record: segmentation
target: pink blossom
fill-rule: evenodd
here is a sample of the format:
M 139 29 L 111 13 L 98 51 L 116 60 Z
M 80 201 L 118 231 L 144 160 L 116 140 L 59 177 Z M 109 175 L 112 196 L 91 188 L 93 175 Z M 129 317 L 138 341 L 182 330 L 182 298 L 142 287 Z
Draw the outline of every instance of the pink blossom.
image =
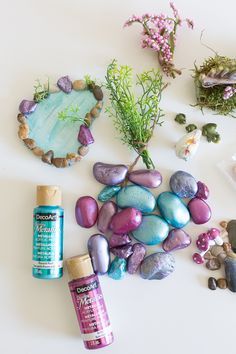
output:
M 223 95 L 223 99 L 226 100 L 227 100 L 233 96 L 236 92 L 236 88 L 235 88 L 231 86 L 227 86 L 224 90 Z

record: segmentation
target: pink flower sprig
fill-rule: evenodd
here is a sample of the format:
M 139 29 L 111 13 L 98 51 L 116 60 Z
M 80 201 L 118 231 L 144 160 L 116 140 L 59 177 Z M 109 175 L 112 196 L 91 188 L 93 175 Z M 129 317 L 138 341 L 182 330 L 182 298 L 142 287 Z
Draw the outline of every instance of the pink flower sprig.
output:
M 231 86 L 226 86 L 223 93 L 223 99 L 226 100 L 227 100 L 233 96 L 236 92 L 236 88 Z
M 176 42 L 176 33 L 178 26 L 182 25 L 183 21 L 180 17 L 178 11 L 172 2 L 170 2 L 170 6 L 173 12 L 173 18 L 170 17 L 163 14 L 157 15 L 152 15 L 148 13 L 141 16 L 136 16 L 134 15 L 125 22 L 124 27 L 130 26 L 134 23 L 140 23 L 143 27 L 141 43 L 142 48 L 149 48 L 156 52 L 157 52 L 160 65 L 164 73 L 168 76 L 175 78 L 176 74 L 180 75 L 181 71 L 175 68 L 173 62 L 173 58 Z M 183 20 L 186 22 L 189 28 L 193 29 L 193 21 L 189 19 Z

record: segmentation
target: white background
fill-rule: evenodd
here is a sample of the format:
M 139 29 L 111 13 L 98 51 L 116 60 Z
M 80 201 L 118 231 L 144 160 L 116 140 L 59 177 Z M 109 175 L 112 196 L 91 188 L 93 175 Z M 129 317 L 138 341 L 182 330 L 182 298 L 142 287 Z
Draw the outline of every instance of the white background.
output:
M 139 45 L 141 28 L 137 25 L 127 29 L 122 28 L 124 21 L 133 13 L 140 15 L 146 12 L 169 12 L 168 1 L 116 0 L 85 1 L 75 0 L 9 0 L 1 1 L 0 22 L 1 44 L 1 79 L 0 92 L 1 114 L 1 137 L 0 141 L 1 161 L 0 187 L 1 191 L 0 296 L 0 350 L 2 354 L 85 353 L 67 285 L 67 274 L 59 281 L 40 281 L 31 277 L 32 211 L 35 204 L 35 190 L 37 184 L 59 184 L 62 189 L 66 215 L 65 232 L 65 258 L 85 252 L 88 237 L 97 230 L 84 230 L 76 224 L 74 217 L 74 205 L 78 197 L 86 194 L 96 196 L 102 187 L 93 179 L 91 171 L 93 163 L 99 160 L 107 162 L 130 163 L 136 156 L 121 144 L 110 119 L 103 113 L 93 126 L 93 131 L 96 141 L 86 159 L 72 168 L 61 170 L 44 164 L 25 148 L 17 136 L 17 116 L 19 102 L 24 98 L 31 98 L 34 80 L 49 75 L 55 78 L 68 74 L 72 79 L 80 78 L 88 73 L 103 80 L 106 67 L 114 57 L 119 63 L 133 66 L 136 73 L 157 66 L 156 55 L 148 50 L 142 50 Z M 205 116 L 196 108 L 189 106 L 195 103 L 194 87 L 191 72 L 195 59 L 198 65 L 212 53 L 200 44 L 200 33 L 204 28 L 204 42 L 221 54 L 235 57 L 235 1 L 198 1 L 178 0 L 176 4 L 183 16 L 193 18 L 196 25 L 194 31 L 180 28 L 175 59 L 177 67 L 184 68 L 183 75 L 171 83 L 163 94 L 162 105 L 166 115 L 164 127 L 157 128 L 150 148 L 157 168 L 163 174 L 165 183 L 155 194 L 168 189 L 168 181 L 172 172 L 181 169 L 188 171 L 208 185 L 211 192 L 209 202 L 214 214 L 208 225 L 197 226 L 192 223 L 186 228 L 194 239 L 208 227 L 216 226 L 220 220 L 235 218 L 235 189 L 230 185 L 217 167 L 217 163 L 226 158 L 236 151 L 235 141 L 236 121 L 232 118 L 218 116 L 206 111 Z M 146 281 L 137 276 L 126 276 L 123 281 L 115 281 L 105 276 L 100 279 L 115 334 L 115 343 L 102 351 L 111 354 L 172 353 L 192 354 L 203 353 L 235 353 L 236 295 L 227 290 L 211 291 L 207 289 L 207 277 L 213 274 L 202 266 L 195 265 L 191 260 L 191 254 L 196 250 L 194 243 L 190 248 L 176 252 L 176 271 L 163 281 Z M 220 145 L 209 144 L 203 140 L 196 157 L 188 164 L 176 158 L 173 147 L 185 130 L 173 121 L 174 115 L 179 112 L 186 112 L 189 123 L 193 122 L 199 125 L 209 122 L 216 122 L 222 138 Z M 224 276 L 222 269 L 215 276 Z

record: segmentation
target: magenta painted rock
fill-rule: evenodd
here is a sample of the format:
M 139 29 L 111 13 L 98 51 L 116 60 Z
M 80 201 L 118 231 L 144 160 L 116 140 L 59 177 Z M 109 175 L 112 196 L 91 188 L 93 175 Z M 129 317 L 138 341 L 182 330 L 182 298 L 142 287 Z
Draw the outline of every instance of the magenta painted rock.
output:
M 132 254 L 128 259 L 128 262 L 127 267 L 128 273 L 133 274 L 137 271 L 139 266 L 143 260 L 145 256 L 146 252 L 146 249 L 144 245 L 140 243 L 135 243 L 132 248 L 133 253 Z
M 198 189 L 196 195 L 197 198 L 204 199 L 208 199 L 209 195 L 209 190 L 208 188 L 203 182 L 199 181 L 197 183 Z
M 131 256 L 133 252 L 132 249 L 132 245 L 128 244 L 123 246 L 111 248 L 110 250 L 114 255 L 120 257 L 118 258 L 122 258 L 126 259 L 130 256 Z
M 103 233 L 107 232 L 109 228 L 109 225 L 113 216 L 117 211 L 117 207 L 115 203 L 111 201 L 106 201 L 102 206 L 99 212 L 97 224 L 98 230 Z
M 126 234 L 122 235 L 113 233 L 110 238 L 109 241 L 109 247 L 112 248 L 122 246 L 131 243 L 131 239 L 128 234 Z
M 89 196 L 85 196 L 79 198 L 76 203 L 75 210 L 75 215 L 77 223 L 81 226 L 85 228 L 89 228 L 91 227 L 96 223 L 98 215 L 98 207 L 97 203 L 95 199 Z
M 170 252 L 170 251 L 182 249 L 188 247 L 191 243 L 191 239 L 190 237 L 184 230 L 180 229 L 172 229 L 169 233 L 167 238 L 164 241 L 162 245 L 164 251 L 165 250 L 166 252 Z
M 57 82 L 57 85 L 62 91 L 66 93 L 70 93 L 72 90 L 72 83 L 68 76 L 63 76 L 65 77 L 61 77 Z
M 142 216 L 141 212 L 134 208 L 127 208 L 122 210 L 113 216 L 110 225 L 110 229 L 115 233 L 120 234 L 124 234 L 134 230 L 138 228 L 142 221 Z
M 162 182 L 162 177 L 160 173 L 156 170 L 152 169 L 154 170 L 140 169 L 142 170 L 137 170 L 130 173 L 129 172 L 128 178 L 130 181 L 136 184 L 149 188 L 157 188 Z
M 93 173 L 96 180 L 101 183 L 107 185 L 113 186 L 119 184 L 124 181 L 128 170 L 128 167 L 124 165 L 120 164 L 119 165 L 102 163 L 103 162 L 98 162 L 94 164 L 93 169 Z
M 86 125 L 82 124 L 80 127 L 79 133 L 78 136 L 78 140 L 81 144 L 86 146 L 90 144 L 94 143 L 94 139 L 90 130 Z
M 195 224 L 203 224 L 209 221 L 211 217 L 211 210 L 208 204 L 203 200 L 199 198 L 192 198 L 188 204 L 188 208 L 192 219 Z
M 19 111 L 23 114 L 29 114 L 34 112 L 37 106 L 37 103 L 33 101 L 27 100 L 22 100 L 19 106 Z

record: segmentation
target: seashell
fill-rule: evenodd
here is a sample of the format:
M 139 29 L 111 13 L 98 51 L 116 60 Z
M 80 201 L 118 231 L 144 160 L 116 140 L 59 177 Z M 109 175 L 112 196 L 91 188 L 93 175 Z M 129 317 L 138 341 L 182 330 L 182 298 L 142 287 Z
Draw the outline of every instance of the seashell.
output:
M 220 85 L 229 85 L 236 84 L 236 72 L 235 68 L 234 68 L 230 70 L 229 68 L 222 66 L 217 67 L 219 68 L 213 68 L 205 75 L 206 74 L 201 74 L 199 78 L 201 83 L 202 87 L 207 88 L 208 88 Z
M 177 143 L 175 149 L 176 154 L 178 157 L 187 161 L 196 154 L 197 150 L 199 146 L 202 133 L 200 129 L 197 129 L 183 136 Z

